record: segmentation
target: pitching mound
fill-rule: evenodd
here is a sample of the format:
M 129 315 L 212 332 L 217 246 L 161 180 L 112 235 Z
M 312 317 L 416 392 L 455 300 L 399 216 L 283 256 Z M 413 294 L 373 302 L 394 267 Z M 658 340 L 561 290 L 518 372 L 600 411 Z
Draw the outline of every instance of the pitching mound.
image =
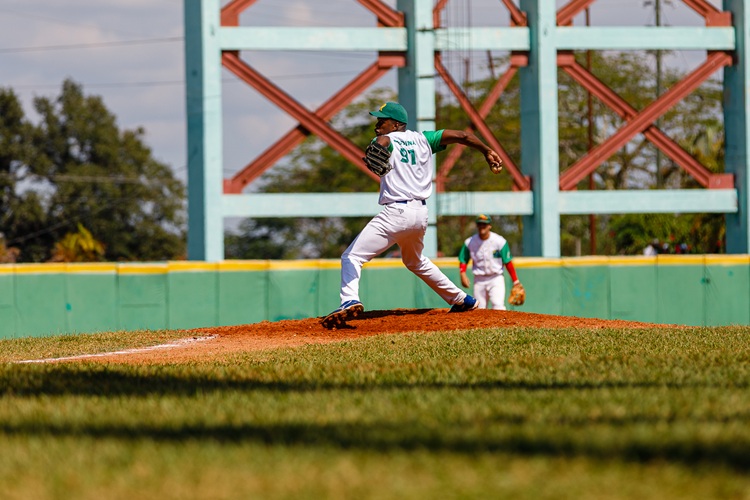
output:
M 318 317 L 299 320 L 266 321 L 247 325 L 197 329 L 188 331 L 187 335 L 215 337 L 203 342 L 188 344 L 177 348 L 125 355 L 115 355 L 98 358 L 98 361 L 132 363 L 168 363 L 207 360 L 232 353 L 322 343 L 328 343 L 386 333 L 448 331 L 483 328 L 522 327 L 555 328 L 625 328 L 666 327 L 662 325 L 618 320 L 605 320 L 547 315 L 510 311 L 477 310 L 463 313 L 448 313 L 448 309 L 399 309 L 387 311 L 367 311 L 341 328 L 330 330 L 323 328 Z

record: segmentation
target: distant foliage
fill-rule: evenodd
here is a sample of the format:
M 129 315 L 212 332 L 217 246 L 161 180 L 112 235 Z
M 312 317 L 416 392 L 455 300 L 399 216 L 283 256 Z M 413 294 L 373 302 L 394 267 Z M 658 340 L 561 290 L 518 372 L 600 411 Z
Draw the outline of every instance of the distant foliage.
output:
M 97 241 L 89 231 L 79 223 L 77 232 L 67 234 L 58 242 L 54 245 L 51 262 L 94 262 L 103 260 L 105 253 L 105 247 L 101 242 Z
M 108 110 L 100 97 L 84 95 L 82 86 L 66 79 L 57 98 L 40 97 L 34 98 L 34 108 L 40 119 L 36 125 L 26 118 L 15 94 L 10 89 L 0 90 L 0 226 L 5 234 L 7 243 L 19 249 L 21 261 L 38 262 L 61 258 L 66 252 L 56 245 L 70 243 L 69 233 L 84 226 L 102 246 L 102 256 L 95 252 L 88 257 L 97 260 L 122 261 L 175 259 L 185 255 L 185 187 L 168 166 L 154 159 L 150 149 L 143 143 L 144 129 L 120 130 L 114 115 Z

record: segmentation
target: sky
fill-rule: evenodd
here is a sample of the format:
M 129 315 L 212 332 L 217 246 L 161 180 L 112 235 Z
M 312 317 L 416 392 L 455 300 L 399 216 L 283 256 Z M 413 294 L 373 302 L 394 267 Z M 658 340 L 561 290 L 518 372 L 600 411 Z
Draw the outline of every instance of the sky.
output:
M 186 133 L 185 116 L 183 0 L 0 0 L 0 86 L 13 89 L 22 101 L 28 117 L 35 121 L 32 101 L 35 96 L 56 97 L 60 92 L 62 82 L 69 78 L 82 85 L 85 95 L 100 95 L 122 129 L 145 128 L 145 143 L 151 148 L 156 159 L 170 165 L 178 178 L 186 180 Z M 243 55 L 250 63 L 310 109 L 314 109 L 374 60 L 374 54 L 344 53 L 257 52 Z M 224 174 L 228 178 L 296 125 L 294 121 L 224 69 L 222 92 L 224 107 Z M 240 17 L 241 25 L 274 26 L 374 26 L 375 17 L 354 0 L 259 0 Z M 450 0 L 443 16 L 443 24 L 471 26 L 508 26 L 508 12 L 498 0 Z M 654 6 L 643 6 L 648 0 L 597 0 L 591 7 L 591 24 L 595 26 L 655 25 Z M 702 19 L 679 0 L 661 0 L 663 7 L 662 20 L 665 25 L 680 26 L 703 25 Z M 688 67 L 703 59 L 703 54 L 683 53 L 673 56 L 671 63 Z M 391 72 L 372 87 L 395 87 L 395 70 Z M 474 56 L 473 76 L 482 76 L 484 57 Z M 447 68 L 457 71 L 461 61 L 454 57 Z M 583 25 L 583 15 L 579 15 L 573 24 Z M 558 8 L 568 2 L 556 0 Z M 720 0 L 710 0 L 713 5 L 720 6 Z M 392 7 L 396 0 L 385 0 Z

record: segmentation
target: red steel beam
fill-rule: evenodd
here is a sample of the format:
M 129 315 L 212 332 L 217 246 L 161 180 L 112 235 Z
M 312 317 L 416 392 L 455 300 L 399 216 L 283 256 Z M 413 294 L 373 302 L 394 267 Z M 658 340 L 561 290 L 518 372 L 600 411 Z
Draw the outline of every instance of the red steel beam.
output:
M 443 79 L 451 91 L 456 97 L 464 110 L 468 115 L 471 121 L 488 144 L 497 152 L 504 162 L 504 166 L 512 176 L 516 187 L 520 191 L 526 191 L 530 190 L 530 182 L 528 178 L 523 176 L 510 157 L 494 136 L 484 120 L 473 106 L 468 98 L 453 79 L 442 63 L 440 54 L 435 54 L 435 67 L 438 73 Z
M 706 0 L 682 0 L 686 5 L 691 8 L 704 18 L 707 26 L 732 26 L 732 21 L 731 12 L 725 11 L 727 12 L 720 11 Z
M 256 2 L 258 0 L 233 0 L 221 9 L 221 26 L 239 26 L 239 15 L 246 9 Z
M 587 175 L 594 171 L 598 166 L 609 158 L 637 134 L 645 131 L 656 119 L 662 115 L 675 104 L 690 93 L 720 68 L 732 64 L 731 55 L 723 52 L 710 52 L 705 62 L 631 119 L 622 127 L 604 142 L 593 149 L 574 165 L 560 175 L 560 190 L 570 190 L 575 188 L 577 183 Z
M 522 10 L 518 8 L 512 0 L 501 0 L 506 7 L 510 13 L 511 21 L 511 26 L 528 26 L 527 15 Z
M 386 27 L 404 27 L 404 14 L 391 8 L 383 3 L 379 0 L 356 0 L 362 5 L 376 15 L 379 22 Z
M 384 53 L 377 61 L 367 68 L 316 110 L 315 114 L 324 120 L 328 120 L 346 106 L 363 91 L 384 75 L 394 66 L 403 66 L 405 62 L 405 56 L 401 54 L 395 55 Z M 241 193 L 244 188 L 298 145 L 311 133 L 304 125 L 299 125 L 294 129 L 290 131 L 229 180 L 225 180 L 225 193 Z M 368 171 L 371 177 L 377 181 L 377 176 Z
M 579 13 L 584 10 L 596 0 L 573 0 L 559 9 L 556 17 L 558 26 L 567 26 L 571 24 L 574 17 Z
M 373 175 L 362 162 L 363 152 L 353 143 L 331 127 L 324 119 L 311 112 L 300 103 L 240 59 L 237 54 L 225 51 L 222 55 L 222 62 L 225 67 L 254 88 L 281 109 L 293 117 L 308 130 L 321 138 L 364 172 Z
M 480 106 L 478 112 L 483 121 L 488 116 L 490 111 L 518 70 L 518 66 L 511 65 L 508 69 L 495 83 L 485 99 Z M 465 150 L 465 146 L 458 145 L 454 145 L 449 151 L 447 155 L 441 164 L 441 168 L 436 177 L 436 192 L 444 192 L 446 177 Z M 477 128 L 472 124 L 464 129 L 465 132 L 473 132 Z
M 448 1 L 449 0 L 438 0 L 433 10 L 433 27 L 436 28 L 440 27 L 440 17 L 441 13 Z
M 637 110 L 631 106 L 623 99 L 598 79 L 584 67 L 576 62 L 571 53 L 568 60 L 568 55 L 560 55 L 558 60 L 565 58 L 564 63 L 559 66 L 575 80 L 613 110 L 623 119 L 630 120 L 638 114 Z M 644 132 L 645 137 L 662 151 L 678 165 L 684 169 L 704 187 L 709 188 L 718 187 L 717 176 L 710 171 L 678 144 L 652 124 Z

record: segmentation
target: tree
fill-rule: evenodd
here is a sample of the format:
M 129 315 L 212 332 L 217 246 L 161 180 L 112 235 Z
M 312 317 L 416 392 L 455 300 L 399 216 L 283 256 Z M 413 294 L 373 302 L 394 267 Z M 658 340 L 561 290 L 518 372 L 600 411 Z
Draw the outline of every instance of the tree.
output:
M 80 85 L 68 79 L 63 84 L 61 94 L 55 99 L 40 97 L 34 100 L 35 111 L 41 116 L 39 125 L 32 128 L 30 136 L 23 139 L 29 150 L 13 153 L 17 173 L 22 171 L 30 186 L 24 198 L 26 228 L 7 231 L 9 242 L 16 242 L 21 246 L 23 260 L 48 260 L 54 244 L 80 222 L 106 247 L 105 260 L 161 260 L 178 258 L 185 254 L 184 221 L 184 184 L 174 177 L 168 166 L 155 160 L 150 150 L 143 142 L 144 129 L 120 130 L 113 115 L 98 96 L 85 96 Z
M 54 246 L 51 262 L 91 262 L 102 261 L 105 253 L 104 245 L 95 239 L 89 231 L 79 223 L 77 232 L 73 233 L 68 233 L 58 242 Z
M 34 257 L 44 254 L 44 244 L 37 235 L 48 224 L 41 201 L 35 192 L 20 188 L 30 180 L 29 164 L 33 155 L 31 145 L 33 134 L 33 125 L 26 120 L 22 107 L 15 93 L 9 89 L 0 89 L 0 229 L 3 233 L 3 247 L 6 253 L 6 261 L 27 260 L 42 260 Z M 30 235 L 24 240 L 23 251 L 18 247 L 18 235 Z

